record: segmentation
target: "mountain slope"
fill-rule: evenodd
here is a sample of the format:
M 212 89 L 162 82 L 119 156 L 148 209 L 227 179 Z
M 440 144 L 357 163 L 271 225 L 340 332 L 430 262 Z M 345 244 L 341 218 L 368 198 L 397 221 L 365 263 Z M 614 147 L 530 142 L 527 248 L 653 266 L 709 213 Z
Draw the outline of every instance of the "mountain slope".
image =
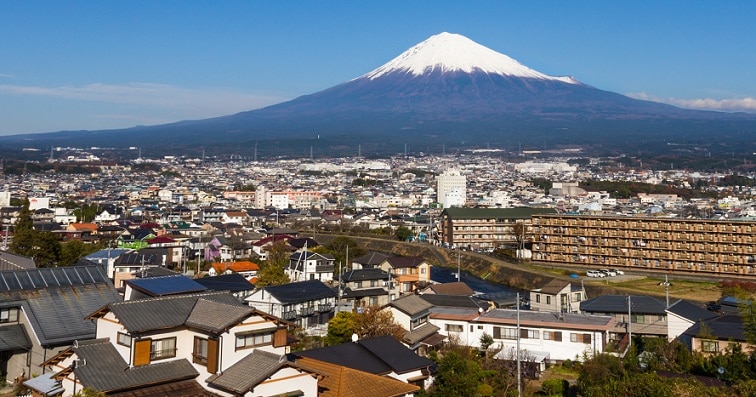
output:
M 57 142 L 86 141 L 89 145 L 112 146 L 172 145 L 178 147 L 205 145 L 225 145 L 232 148 L 248 147 L 260 141 L 274 142 L 278 145 L 312 145 L 311 139 L 320 138 L 319 146 L 331 147 L 334 154 L 339 147 L 361 144 L 378 147 L 406 143 L 438 148 L 447 143 L 472 142 L 511 146 L 518 143 L 559 144 L 612 144 L 616 146 L 673 140 L 700 141 L 724 134 L 754 144 L 756 115 L 685 110 L 668 105 L 633 99 L 586 85 L 570 77 L 550 76 L 526 67 L 515 60 L 456 34 L 442 33 L 419 43 L 385 64 L 366 74 L 331 88 L 277 105 L 224 117 L 115 131 L 75 132 L 23 136 L 25 140 L 42 138 L 53 145 Z

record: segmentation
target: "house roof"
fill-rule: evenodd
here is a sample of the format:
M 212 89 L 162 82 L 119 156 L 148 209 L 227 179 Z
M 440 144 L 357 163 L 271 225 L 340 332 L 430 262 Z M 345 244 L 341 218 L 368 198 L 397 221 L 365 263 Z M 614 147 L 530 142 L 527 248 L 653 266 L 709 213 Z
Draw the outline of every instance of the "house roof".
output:
M 389 273 L 379 268 L 368 268 L 366 269 L 357 269 L 351 270 L 345 273 L 341 277 L 342 282 L 348 282 L 372 280 L 389 280 Z
M 36 265 L 33 259 L 29 257 L 13 254 L 6 251 L 0 251 L 0 271 L 8 270 L 35 269 Z
M 294 357 L 306 357 L 363 371 L 370 373 L 383 375 L 393 372 L 400 374 L 430 367 L 434 363 L 429 359 L 419 356 L 391 336 L 362 339 L 355 343 L 351 342 L 293 353 Z
M 195 380 L 187 380 L 164 384 L 125 391 L 108 393 L 108 397 L 149 397 L 153 396 L 166 397 L 223 397 L 219 394 L 213 393 L 205 389 Z
M 0 272 L 0 306 L 22 306 L 33 331 L 42 346 L 54 346 L 68 344 L 77 339 L 95 338 L 96 325 L 85 319 L 90 313 L 110 303 L 119 301 L 120 297 L 110 281 L 98 266 L 74 266 L 70 267 L 48 268 Z
M 208 288 L 190 278 L 183 275 L 169 275 L 167 276 L 141 278 L 126 280 L 125 283 L 134 289 L 153 297 L 191 293 L 204 291 Z
M 418 386 L 403 382 L 389 377 L 381 376 L 340 365 L 307 357 L 302 357 L 296 361 L 304 367 L 311 368 L 327 376 L 318 383 L 324 389 L 318 393 L 322 397 L 388 397 L 408 395 L 419 390 Z
M 493 218 L 514 219 L 530 219 L 532 215 L 541 214 L 557 214 L 556 209 L 552 208 L 515 207 L 513 208 L 463 208 L 451 207 L 444 210 L 442 214 L 446 214 L 450 219 L 489 219 Z
M 79 360 L 83 360 L 73 370 L 83 387 L 88 387 L 108 394 L 117 391 L 135 388 L 140 386 L 161 384 L 196 378 L 199 374 L 190 362 L 185 359 L 174 360 L 152 364 L 132 367 L 128 365 L 117 351 L 114 345 L 107 339 L 96 339 L 87 341 L 80 341 L 72 347 Z
M 157 266 L 162 265 L 163 261 L 163 256 L 156 254 L 147 254 L 143 252 L 127 252 L 129 253 L 124 253 L 119 256 L 114 263 L 116 265 L 148 265 Z
M 597 313 L 628 313 L 628 296 L 614 295 L 604 295 L 580 302 L 580 310 L 584 312 Z M 631 313 L 642 314 L 649 314 L 666 315 L 666 304 L 658 299 L 648 296 L 630 296 L 630 309 Z
M 419 297 L 435 307 L 456 307 L 473 308 L 477 310 L 479 308 L 488 309 L 490 306 L 489 302 L 481 300 L 471 296 L 450 295 L 436 294 L 424 294 Z
M 32 345 L 23 325 L 19 324 L 15 324 L 13 325 L 8 325 L 0 327 L 0 352 L 16 350 L 22 349 L 27 350 L 31 349 Z
M 292 304 L 311 301 L 336 296 L 336 292 L 319 280 L 306 280 L 308 281 L 297 282 L 274 286 L 267 286 L 262 289 L 270 294 L 283 304 Z
M 169 329 L 184 326 L 194 327 L 212 332 L 222 332 L 242 319 L 256 313 L 255 309 L 242 304 L 230 294 L 223 292 L 208 293 L 185 295 L 177 295 L 164 297 L 135 300 L 113 303 L 107 307 L 130 333 L 140 333 L 154 330 Z M 90 317 L 99 315 L 95 313 Z
M 686 330 L 683 334 L 693 337 L 701 337 L 701 334 L 709 334 L 715 339 L 722 340 L 747 341 L 743 319 L 740 315 L 734 315 L 728 314 L 722 316 L 703 321 L 699 321 Z M 706 329 L 702 330 L 704 323 Z
M 571 284 L 569 282 L 557 279 L 553 279 L 547 283 L 542 287 L 538 290 L 534 290 L 543 294 L 554 295 L 558 294 Z
M 211 386 L 234 393 L 238 395 L 243 395 L 248 392 L 283 367 L 289 365 L 293 366 L 293 363 L 288 362 L 285 356 L 257 349 L 235 363 L 220 374 L 212 377 L 207 381 Z
M 213 291 L 223 291 L 238 292 L 254 290 L 255 286 L 242 275 L 235 273 L 227 274 L 217 276 L 200 278 L 195 280 L 196 282 Z
M 317 241 L 311 238 L 307 237 L 302 237 L 304 238 L 292 238 L 289 242 L 290 245 L 298 249 L 302 249 L 305 245 L 309 248 L 311 248 L 316 247 L 320 245 Z
M 667 311 L 685 319 L 695 322 L 703 320 L 707 320 L 718 316 L 718 313 L 712 312 L 690 302 L 684 300 L 680 300 L 670 305 Z
M 392 256 L 387 254 L 376 252 L 370 252 L 366 254 L 357 258 L 353 259 L 352 262 L 360 264 L 364 266 L 377 266 L 388 258 Z
M 471 296 L 475 293 L 466 283 L 462 282 L 451 282 L 449 283 L 435 284 L 431 284 L 428 288 L 436 294 L 447 295 L 456 295 Z
M 411 257 L 399 256 L 391 257 L 386 259 L 392 268 L 412 268 L 417 267 L 422 264 L 426 262 L 423 257 L 415 256 Z
M 407 343 L 408 345 L 413 346 L 438 334 L 439 327 L 429 323 L 427 323 L 411 331 L 407 331 L 403 337 L 403 341 Z
M 343 291 L 343 297 L 347 299 L 357 299 L 365 297 L 381 296 L 388 295 L 388 291 L 382 288 L 377 287 L 375 288 L 354 289 L 346 288 Z
M 614 319 L 610 316 L 567 313 L 560 313 L 520 310 L 519 312 L 520 322 L 522 326 L 544 327 L 556 327 L 570 329 L 599 329 L 606 330 L 614 323 Z M 507 309 L 493 309 L 477 317 L 473 322 L 488 323 L 496 323 L 510 325 L 516 324 L 518 315 L 517 310 Z
M 416 315 L 421 313 L 430 309 L 430 308 L 434 306 L 419 296 L 413 294 L 403 296 L 389 303 L 388 306 L 392 306 L 410 316 Z
M 240 272 L 259 271 L 260 269 L 259 265 L 249 261 L 236 261 L 234 262 L 227 262 L 213 263 L 212 266 L 216 272 L 221 273 L 225 272 L 226 270 L 230 270 L 233 272 Z

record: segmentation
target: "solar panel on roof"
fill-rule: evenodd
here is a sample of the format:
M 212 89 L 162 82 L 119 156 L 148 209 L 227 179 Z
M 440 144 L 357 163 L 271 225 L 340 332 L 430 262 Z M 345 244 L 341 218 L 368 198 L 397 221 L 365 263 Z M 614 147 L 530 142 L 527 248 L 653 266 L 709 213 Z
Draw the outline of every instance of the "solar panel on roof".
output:
M 47 286 L 56 286 L 60 284 L 54 275 L 51 269 L 40 269 L 40 274 L 46 283 Z
M 8 274 L 5 278 L 5 280 L 10 290 L 15 290 L 20 289 L 21 285 L 18 279 L 14 273 L 17 273 L 15 272 Z
M 31 272 L 27 272 L 30 279 L 33 284 L 36 288 L 42 288 L 47 286 L 46 282 L 45 281 L 40 273 L 36 271 L 29 271 Z

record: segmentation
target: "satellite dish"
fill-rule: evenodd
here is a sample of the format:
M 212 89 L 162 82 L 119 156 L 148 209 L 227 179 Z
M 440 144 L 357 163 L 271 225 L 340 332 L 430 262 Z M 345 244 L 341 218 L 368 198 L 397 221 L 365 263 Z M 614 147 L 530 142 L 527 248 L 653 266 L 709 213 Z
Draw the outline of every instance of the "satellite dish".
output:
M 352 341 L 352 342 L 356 343 L 357 342 L 359 338 L 358 334 L 354 333 L 353 333 L 351 337 Z

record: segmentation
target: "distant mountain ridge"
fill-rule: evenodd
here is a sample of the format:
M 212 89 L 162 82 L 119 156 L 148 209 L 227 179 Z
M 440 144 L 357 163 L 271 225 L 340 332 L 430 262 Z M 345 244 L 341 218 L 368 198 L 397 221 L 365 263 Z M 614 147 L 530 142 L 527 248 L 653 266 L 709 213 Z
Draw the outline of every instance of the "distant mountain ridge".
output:
M 385 64 L 361 76 L 325 90 L 264 108 L 216 118 L 118 130 L 37 134 L 0 138 L 0 143 L 44 141 L 52 145 L 75 144 L 80 142 L 100 146 L 147 146 L 182 148 L 197 146 L 224 145 L 230 149 L 247 150 L 263 141 L 275 146 L 283 153 L 286 146 L 318 145 L 336 153 L 341 149 L 353 151 L 357 144 L 377 150 L 408 143 L 432 151 L 448 144 L 473 143 L 513 147 L 523 143 L 531 145 L 590 144 L 622 146 L 673 141 L 697 142 L 725 137 L 752 145 L 756 139 L 756 115 L 687 110 L 664 104 L 634 99 L 586 85 L 571 77 L 550 76 L 529 68 L 509 57 L 489 49 L 461 35 L 441 33 L 419 43 Z

